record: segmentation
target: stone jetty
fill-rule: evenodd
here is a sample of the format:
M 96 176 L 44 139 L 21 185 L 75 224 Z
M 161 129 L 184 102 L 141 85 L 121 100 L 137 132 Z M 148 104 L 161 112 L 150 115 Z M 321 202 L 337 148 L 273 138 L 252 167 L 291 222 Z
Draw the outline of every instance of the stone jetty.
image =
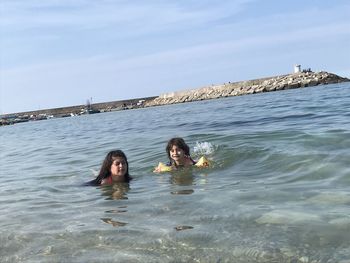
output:
M 96 113 L 109 111 L 133 109 L 156 106 L 180 103 L 220 98 L 224 97 L 235 96 L 258 93 L 308 87 L 326 84 L 349 82 L 350 79 L 338 76 L 334 74 L 323 71 L 319 72 L 313 72 L 309 69 L 301 72 L 290 74 L 252 80 L 215 85 L 184 91 L 173 92 L 164 94 L 157 96 L 134 99 L 126 100 L 97 103 L 86 105 L 79 105 L 68 107 L 57 108 L 23 112 L 0 115 L 0 126 L 35 120 L 43 120 L 51 118 L 66 117 L 74 116 L 84 114 Z
M 337 75 L 323 71 L 319 72 L 305 71 L 307 72 L 301 72 L 290 74 L 252 80 L 231 83 L 231 82 L 218 85 L 213 85 L 191 90 L 167 93 L 148 101 L 144 106 L 156 106 L 204 100 L 222 98 L 222 97 L 237 96 L 265 92 L 277 91 L 291 89 L 310 87 L 320 85 L 338 83 L 350 81 L 350 79 L 341 77 Z

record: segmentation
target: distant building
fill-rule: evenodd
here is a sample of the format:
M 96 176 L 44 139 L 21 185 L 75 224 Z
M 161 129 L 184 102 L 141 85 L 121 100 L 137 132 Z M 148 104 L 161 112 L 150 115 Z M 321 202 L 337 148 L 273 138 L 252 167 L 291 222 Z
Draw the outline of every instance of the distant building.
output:
M 294 73 L 300 73 L 301 71 L 301 65 L 297 64 L 295 65 L 294 66 Z

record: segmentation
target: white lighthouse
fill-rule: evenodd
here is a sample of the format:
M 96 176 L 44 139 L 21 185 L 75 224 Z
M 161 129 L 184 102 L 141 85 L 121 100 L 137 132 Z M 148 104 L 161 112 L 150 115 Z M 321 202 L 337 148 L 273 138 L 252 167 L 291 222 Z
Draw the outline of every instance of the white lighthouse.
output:
M 301 71 L 301 65 L 297 64 L 295 65 L 294 66 L 294 73 L 300 73 Z

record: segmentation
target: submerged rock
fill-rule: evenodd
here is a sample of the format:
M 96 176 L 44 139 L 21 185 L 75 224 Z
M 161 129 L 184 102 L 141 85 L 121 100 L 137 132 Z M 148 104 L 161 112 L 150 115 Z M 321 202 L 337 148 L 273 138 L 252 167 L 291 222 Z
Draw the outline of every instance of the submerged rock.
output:
M 350 204 L 350 194 L 346 192 L 338 192 L 336 193 L 330 192 L 326 193 L 322 193 L 314 196 L 308 199 L 307 202 L 318 204 Z
M 303 212 L 299 212 L 284 210 L 275 210 L 265 214 L 256 220 L 257 224 L 298 224 L 303 223 L 306 221 L 322 222 L 319 216 L 312 214 Z
M 340 229 L 349 229 L 350 231 L 350 217 L 344 217 L 340 218 L 334 219 L 330 221 L 329 220 L 329 224 L 333 225 Z

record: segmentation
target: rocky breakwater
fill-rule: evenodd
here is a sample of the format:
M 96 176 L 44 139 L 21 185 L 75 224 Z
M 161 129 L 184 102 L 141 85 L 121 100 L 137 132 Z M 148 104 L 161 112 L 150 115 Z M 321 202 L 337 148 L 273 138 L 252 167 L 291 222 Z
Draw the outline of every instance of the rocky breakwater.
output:
M 219 85 L 214 85 L 191 90 L 167 93 L 147 102 L 144 106 L 154 106 L 171 104 L 180 103 L 203 100 L 220 98 L 224 97 L 235 96 L 265 92 L 284 90 L 291 89 L 308 87 L 326 84 L 340 83 L 350 81 L 350 79 L 341 77 L 331 73 L 322 71 L 320 72 L 303 72 L 266 78 L 230 83 L 226 83 Z

